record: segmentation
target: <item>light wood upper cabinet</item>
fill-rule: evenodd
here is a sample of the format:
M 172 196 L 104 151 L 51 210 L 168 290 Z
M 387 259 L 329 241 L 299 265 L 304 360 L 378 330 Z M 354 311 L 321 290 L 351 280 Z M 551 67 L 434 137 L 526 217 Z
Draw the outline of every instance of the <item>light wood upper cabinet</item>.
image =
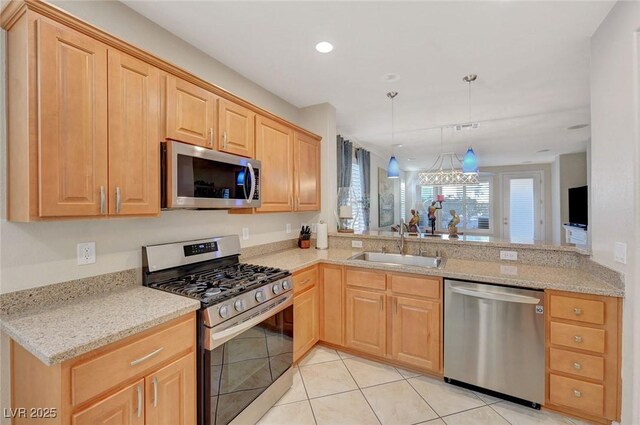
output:
M 37 20 L 38 47 L 37 53 L 39 98 L 38 109 L 40 116 L 38 132 L 40 136 L 39 169 L 39 217 L 51 217 L 95 216 L 106 213 L 106 205 L 101 196 L 107 189 L 107 49 L 105 45 L 91 38 L 46 19 Z
M 180 425 L 191 425 L 196 417 L 195 370 L 193 355 L 189 354 L 179 359 L 145 378 L 146 394 L 146 425 L 161 425 L 165 424 Z
M 320 210 L 321 204 L 321 177 L 320 140 L 311 137 L 303 133 L 295 132 L 294 155 L 294 185 L 295 211 L 316 211 Z
M 303 292 L 295 296 L 294 301 L 294 318 L 295 322 L 294 331 L 294 362 L 300 358 L 311 348 L 315 345 L 319 338 L 319 314 L 318 291 L 317 287 L 313 285 Z
M 440 306 L 438 302 L 396 296 L 391 298 L 392 306 L 392 331 L 391 354 L 394 359 L 425 369 L 435 372 L 440 372 Z
M 228 100 L 220 98 L 218 105 L 218 133 L 216 150 L 251 158 L 254 156 L 255 138 L 255 113 L 252 111 Z
M 293 129 L 272 120 L 258 115 L 256 119 L 256 159 L 261 160 L 261 194 L 262 206 L 257 208 L 257 212 L 284 212 L 293 210 Z
M 341 266 L 323 264 L 320 269 L 321 273 L 321 292 L 321 318 L 320 339 L 332 344 L 340 345 L 344 345 L 344 304 L 343 269 Z
M 214 144 L 216 117 L 216 95 L 196 85 L 168 74 L 166 80 L 166 138 L 208 148 L 213 148 Z
M 386 306 L 384 293 L 350 288 L 346 288 L 346 346 L 367 353 L 380 356 L 384 356 L 386 352 Z
M 109 186 L 108 204 L 109 214 L 124 215 L 156 215 L 160 213 L 159 192 L 159 151 L 160 145 L 159 130 L 160 108 L 160 73 L 158 69 L 146 63 L 114 50 L 109 50 L 108 60 L 109 90 Z
M 73 415 L 72 423 L 75 425 L 145 425 L 144 392 L 144 381 L 140 380 L 78 413 Z

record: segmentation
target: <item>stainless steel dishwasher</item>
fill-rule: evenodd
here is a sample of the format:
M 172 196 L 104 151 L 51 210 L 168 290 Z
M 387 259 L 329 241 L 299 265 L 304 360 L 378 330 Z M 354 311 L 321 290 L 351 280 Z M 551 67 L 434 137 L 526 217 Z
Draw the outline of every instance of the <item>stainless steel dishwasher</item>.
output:
M 444 310 L 444 375 L 447 382 L 475 387 L 515 398 L 522 403 L 538 409 L 543 402 L 545 391 L 544 310 L 544 295 L 543 291 L 445 279 Z

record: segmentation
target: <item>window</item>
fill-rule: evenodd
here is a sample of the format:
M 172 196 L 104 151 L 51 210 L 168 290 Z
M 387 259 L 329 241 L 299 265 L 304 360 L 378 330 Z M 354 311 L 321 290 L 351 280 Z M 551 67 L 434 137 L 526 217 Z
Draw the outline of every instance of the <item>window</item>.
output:
M 400 217 L 405 219 L 405 221 L 407 217 L 406 204 L 406 184 L 405 179 L 401 179 L 400 184 Z
M 351 189 L 355 195 L 355 198 L 352 205 L 354 220 L 354 232 L 361 232 L 365 230 L 364 213 L 362 194 L 362 190 L 360 169 L 358 163 L 354 160 L 352 164 L 352 172 Z
M 443 209 L 437 212 L 437 225 L 439 230 L 447 230 L 449 221 L 451 217 L 449 210 L 454 209 L 460 218 L 459 230 L 474 233 L 489 233 L 491 229 L 491 180 L 483 180 L 476 184 L 463 186 L 453 185 L 437 187 L 431 186 L 419 186 L 419 196 L 423 205 L 420 221 L 421 226 L 428 229 L 428 207 L 438 194 L 444 195 Z

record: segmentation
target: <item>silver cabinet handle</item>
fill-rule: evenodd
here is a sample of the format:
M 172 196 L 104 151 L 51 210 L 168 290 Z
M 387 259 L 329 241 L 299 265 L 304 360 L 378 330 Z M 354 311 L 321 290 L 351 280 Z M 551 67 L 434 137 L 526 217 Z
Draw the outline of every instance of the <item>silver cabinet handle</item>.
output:
M 157 376 L 154 376 L 152 381 L 153 383 L 153 407 L 157 407 L 158 399 L 158 380 Z
M 582 343 L 583 339 L 582 336 L 577 335 L 575 336 L 574 337 L 574 341 L 577 343 Z
M 227 147 L 227 135 L 226 131 L 224 132 L 223 133 L 223 148 L 226 149 Z
M 161 347 L 142 357 L 132 361 L 130 364 L 131 366 L 135 366 L 143 362 L 160 353 L 163 349 L 163 347 Z
M 100 186 L 100 214 L 105 214 L 106 197 L 105 192 L 105 188 L 104 186 Z
M 142 413 L 142 389 L 141 385 L 138 385 L 136 389 L 137 391 L 137 417 L 141 417 Z
M 121 209 L 121 190 L 119 186 L 117 187 L 116 188 L 116 214 L 119 214 Z
M 582 315 L 583 311 L 581 308 L 577 308 L 577 307 L 573 309 L 574 314 L 578 316 L 581 315 Z
M 574 389 L 573 392 L 575 397 L 580 398 L 582 396 L 581 391 Z
M 517 303 L 524 304 L 530 304 L 537 305 L 541 300 L 537 298 L 526 296 L 495 291 L 482 291 L 476 290 L 462 286 L 452 286 L 450 288 L 451 292 L 462 295 L 474 297 L 482 299 Z
M 573 365 L 574 369 L 579 370 L 581 370 L 582 366 L 580 363 L 576 362 L 574 362 Z
M 209 135 L 209 146 L 212 147 L 213 147 L 214 143 L 214 128 L 210 128 Z

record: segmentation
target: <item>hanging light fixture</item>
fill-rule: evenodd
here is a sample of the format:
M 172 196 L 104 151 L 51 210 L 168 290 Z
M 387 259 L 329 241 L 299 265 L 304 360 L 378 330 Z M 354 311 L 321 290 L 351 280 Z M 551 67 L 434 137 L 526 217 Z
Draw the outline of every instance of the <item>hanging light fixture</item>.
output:
M 441 151 L 433 165 L 429 170 L 418 173 L 418 180 L 421 185 L 437 186 L 448 185 L 460 185 L 475 184 L 479 183 L 477 171 L 473 173 L 467 173 L 463 171 L 464 163 L 454 152 L 443 153 L 443 127 L 440 128 Z
M 391 140 L 393 149 L 391 158 L 390 158 L 388 166 L 387 175 L 388 178 L 399 178 L 400 172 L 399 164 L 395 156 L 395 149 L 396 145 L 394 143 L 394 98 L 399 94 L 396 92 L 388 92 L 387 95 L 391 100 Z
M 456 130 L 469 129 L 476 129 L 479 127 L 479 123 L 475 122 L 471 122 L 471 83 L 477 79 L 477 74 L 470 74 L 463 77 L 463 81 L 468 84 L 468 122 L 463 124 L 459 124 L 455 126 Z M 469 147 L 463 158 L 462 167 L 464 173 L 468 174 L 473 173 L 477 174 L 479 170 L 478 171 L 477 159 L 472 147 Z

